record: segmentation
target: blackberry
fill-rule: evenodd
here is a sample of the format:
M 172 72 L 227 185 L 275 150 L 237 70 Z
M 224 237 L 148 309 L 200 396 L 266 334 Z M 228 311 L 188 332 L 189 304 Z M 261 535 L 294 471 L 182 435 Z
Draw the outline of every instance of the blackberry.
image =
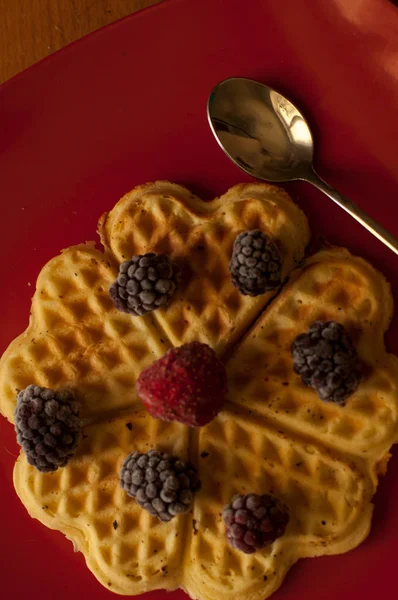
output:
M 136 499 L 137 503 L 151 514 L 164 522 L 170 521 L 174 516 L 188 511 L 195 492 L 200 489 L 200 482 L 196 470 L 191 464 L 183 462 L 177 457 L 151 449 L 148 453 L 134 452 L 127 457 L 122 466 L 120 480 L 121 487 L 126 491 L 128 495 Z
M 243 295 L 256 296 L 279 287 L 281 282 L 282 256 L 276 244 L 264 233 L 260 230 L 251 230 L 239 234 L 236 238 L 233 247 L 232 257 L 229 264 L 229 268 L 233 285 L 238 288 Z
M 223 508 L 223 517 L 226 528 L 227 538 L 231 546 L 238 549 L 247 554 L 252 554 L 258 549 L 272 544 L 275 540 L 283 535 L 289 520 L 289 514 L 286 506 L 272 495 L 247 494 L 234 496 L 230 504 Z
M 26 454 L 28 462 L 42 472 L 54 471 L 61 467 L 65 466 L 74 453 L 81 437 L 81 423 L 78 415 L 77 406 L 71 393 L 64 391 L 54 391 L 50 389 L 30 384 L 26 389 L 19 392 L 15 412 L 15 426 L 18 442 Z
M 121 263 L 117 280 L 111 285 L 109 292 L 115 306 L 118 310 L 136 316 L 141 316 L 160 307 L 164 307 L 168 305 L 175 291 L 177 270 L 167 255 L 157 255 L 151 252 L 143 255 L 134 256 L 131 260 Z
M 315 389 L 320 399 L 344 405 L 346 400 L 357 388 L 362 378 L 361 364 L 351 340 L 342 324 L 332 321 L 315 321 L 310 327 L 307 333 L 299 335 L 292 344 L 291 348 L 294 364 L 294 371 L 302 377 L 303 383 Z

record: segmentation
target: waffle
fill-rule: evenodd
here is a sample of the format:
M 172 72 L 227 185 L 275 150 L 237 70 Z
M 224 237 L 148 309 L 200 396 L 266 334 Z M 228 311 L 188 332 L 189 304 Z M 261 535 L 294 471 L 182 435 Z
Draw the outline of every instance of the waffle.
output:
M 234 240 L 240 231 L 259 228 L 268 233 L 277 241 L 284 256 L 282 278 L 286 277 L 301 258 L 309 241 L 309 231 L 306 218 L 285 192 L 279 188 L 265 184 L 251 184 L 234 186 L 224 195 L 210 202 L 204 202 L 182 187 L 165 181 L 137 188 L 122 198 L 110 212 L 101 218 L 99 229 L 102 243 L 119 262 L 136 255 L 150 251 L 170 254 L 181 272 L 181 282 L 173 302 L 168 308 L 156 310 L 156 319 L 174 346 L 195 340 L 207 343 L 220 353 L 239 338 L 273 296 L 273 291 L 254 298 L 243 296 L 231 285 L 228 267 Z
M 393 312 L 389 285 L 369 264 L 341 249 L 328 249 L 317 253 L 291 274 L 293 267 L 302 256 L 309 235 L 305 218 L 284 193 L 262 183 L 234 187 L 221 198 L 206 204 L 179 186 L 162 182 L 138 188 L 123 198 L 110 213 L 102 217 L 99 228 L 106 255 L 88 246 L 71 247 L 49 263 L 39 276 L 29 329 L 12 343 L 0 362 L 0 410 L 12 421 L 16 391 L 30 383 L 75 389 L 85 421 L 83 440 L 75 456 L 64 469 L 44 475 L 30 466 L 22 452 L 14 468 L 14 486 L 30 515 L 51 528 L 62 531 L 85 556 L 88 567 L 105 587 L 120 594 L 135 595 L 150 590 L 184 588 L 193 599 L 216 600 L 222 595 L 228 600 L 263 600 L 279 587 L 290 566 L 300 558 L 345 552 L 361 543 L 369 531 L 377 476 L 387 463 L 390 446 L 397 438 L 397 359 L 385 353 L 383 336 Z M 181 425 L 154 420 L 142 408 L 135 395 L 135 380 L 140 370 L 171 347 L 195 339 L 209 343 L 225 358 L 229 379 L 229 400 L 223 412 L 204 428 L 191 430 Z M 321 402 L 314 391 L 304 387 L 292 370 L 289 348 L 292 340 L 317 318 L 333 318 L 345 324 L 367 368 L 367 377 L 344 408 Z M 153 446 L 196 463 L 203 487 L 196 495 L 191 512 L 164 524 L 151 517 L 121 490 L 118 479 L 122 461 L 132 450 L 147 451 Z M 136 319 L 115 311 L 106 292 L 122 259 L 149 251 L 170 253 L 183 274 L 178 296 L 169 307 Z M 292 277 L 275 299 L 271 293 L 253 299 L 240 296 L 229 280 L 227 265 L 235 236 L 240 230 L 259 227 L 269 232 L 285 251 L 284 275 Z M 228 546 L 220 512 L 235 493 L 273 493 L 289 506 L 291 517 L 285 535 L 254 555 L 246 555 Z
M 372 511 L 370 500 L 374 492 L 373 480 L 351 464 L 312 444 L 271 429 L 259 415 L 241 413 L 230 407 L 200 432 L 198 448 L 199 473 L 202 481 L 202 490 L 195 500 L 191 538 L 186 556 L 183 586 L 193 598 L 216 600 L 220 598 L 262 600 L 267 597 L 280 586 L 289 568 L 300 558 L 345 552 L 355 547 L 365 539 L 369 531 Z M 246 556 L 227 544 L 221 511 L 236 493 L 269 493 L 273 493 L 292 508 L 293 513 L 285 534 L 269 547 Z
M 316 254 L 295 273 L 274 302 L 270 310 L 264 313 L 236 350 L 227 367 L 231 390 L 229 397 L 232 402 L 250 411 L 254 410 L 265 417 L 277 428 L 282 428 L 296 434 L 304 434 L 316 443 L 367 459 L 377 473 L 378 463 L 382 464 L 390 448 L 398 439 L 398 358 L 385 353 L 384 336 L 392 315 L 392 300 L 389 286 L 385 279 L 361 258 L 353 257 L 345 249 L 327 249 Z M 344 407 L 320 401 L 315 391 L 303 384 L 300 377 L 294 373 L 290 348 L 295 336 L 306 331 L 312 322 L 319 319 L 337 321 L 344 324 L 364 364 L 365 378 L 355 393 L 349 397 Z
M 118 268 L 116 263 L 90 246 L 82 245 L 69 248 L 46 265 L 39 275 L 33 300 L 29 328 L 11 343 L 0 361 L 0 411 L 12 422 L 17 392 L 32 383 L 55 389 L 66 388 L 73 390 L 81 404 L 81 415 L 85 420 L 128 408 L 135 400 L 135 381 L 142 369 L 161 356 L 170 346 L 153 325 L 151 316 L 133 320 L 130 316 L 115 310 L 108 293 L 109 286 L 117 276 Z
M 101 583 L 112 591 L 122 594 L 139 594 L 154 588 L 176 589 L 179 583 L 179 572 L 184 536 L 184 519 L 174 519 L 164 525 L 144 510 L 122 490 L 119 484 L 119 474 L 123 461 L 130 452 L 137 450 L 144 452 L 155 445 L 162 450 L 185 457 L 188 446 L 189 429 L 181 425 L 154 420 L 142 408 L 138 407 L 116 418 L 101 421 L 83 428 L 83 440 L 74 459 L 64 468 L 49 474 L 41 473 L 29 465 L 24 455 L 20 455 L 14 471 L 14 486 L 32 518 L 37 518 L 49 528 L 60 530 L 73 542 L 75 549 L 84 553 L 88 566 Z

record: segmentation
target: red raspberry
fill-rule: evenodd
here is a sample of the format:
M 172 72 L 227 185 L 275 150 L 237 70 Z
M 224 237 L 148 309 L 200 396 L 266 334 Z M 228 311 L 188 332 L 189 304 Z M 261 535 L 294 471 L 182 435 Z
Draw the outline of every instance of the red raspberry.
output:
M 167 421 L 177 421 L 189 426 L 203 426 L 212 420 L 222 409 L 226 399 L 227 387 L 227 380 L 225 368 L 212 349 L 208 345 L 198 342 L 192 342 L 170 350 L 161 358 L 141 372 L 136 385 L 137 392 L 147 410 L 153 417 Z

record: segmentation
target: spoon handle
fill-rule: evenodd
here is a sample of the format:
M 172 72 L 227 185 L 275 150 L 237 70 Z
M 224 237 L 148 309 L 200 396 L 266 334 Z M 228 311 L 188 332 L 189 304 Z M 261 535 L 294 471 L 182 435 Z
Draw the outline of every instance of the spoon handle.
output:
M 341 194 L 336 190 L 330 186 L 318 176 L 316 172 L 312 171 L 305 179 L 325 194 L 353 217 L 389 248 L 389 249 L 398 254 L 398 239 L 384 228 L 375 220 L 353 202 Z

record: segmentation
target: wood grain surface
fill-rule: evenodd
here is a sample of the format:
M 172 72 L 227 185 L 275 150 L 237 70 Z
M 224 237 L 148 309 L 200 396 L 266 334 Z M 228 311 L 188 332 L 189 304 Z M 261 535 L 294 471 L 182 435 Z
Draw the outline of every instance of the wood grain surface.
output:
M 32 64 L 77 39 L 96 29 L 143 8 L 158 3 L 163 0 L 0 0 L 0 84 Z

